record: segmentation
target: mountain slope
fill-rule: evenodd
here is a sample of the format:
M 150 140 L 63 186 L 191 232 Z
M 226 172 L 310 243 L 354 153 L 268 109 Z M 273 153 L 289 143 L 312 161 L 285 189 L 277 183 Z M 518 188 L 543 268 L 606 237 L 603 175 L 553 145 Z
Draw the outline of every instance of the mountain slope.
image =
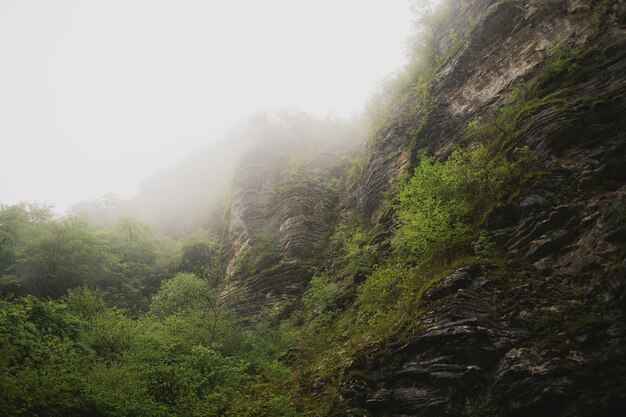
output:
M 360 268 L 342 267 L 350 241 L 332 238 L 325 259 L 315 259 L 310 249 L 324 240 L 323 226 L 308 221 L 332 222 L 329 212 L 314 210 L 321 197 L 312 179 L 328 175 L 306 164 L 290 195 L 279 194 L 279 208 L 291 202 L 302 211 L 285 218 L 283 207 L 274 212 L 253 198 L 259 192 L 267 199 L 282 185 L 245 163 L 235 184 L 229 236 L 230 260 L 242 249 L 243 230 L 261 230 L 279 237 L 279 256 L 316 269 L 344 291 L 327 306 L 313 306 L 304 328 L 315 329 L 324 308 L 334 313 L 335 323 L 325 325 L 331 342 L 315 349 L 304 340 L 293 352 L 301 377 L 298 395 L 314 403 L 329 401 L 328 414 L 390 416 L 492 415 L 617 416 L 626 403 L 623 374 L 626 369 L 625 285 L 626 197 L 625 97 L 626 85 L 626 4 L 621 1 L 474 1 L 449 3 L 446 19 L 437 26 L 433 47 L 439 55 L 432 77 L 419 77 L 396 97 L 393 107 L 370 144 L 357 183 L 350 183 L 340 171 L 336 179 L 342 181 L 337 230 L 355 219 L 368 237 L 359 244 L 365 249 Z M 395 238 L 400 224 L 393 204 L 399 177 L 415 172 L 427 154 L 443 162 L 457 149 L 470 151 L 480 144 L 524 170 L 468 224 L 470 241 L 433 258 L 427 266 L 399 257 Z M 237 279 L 255 292 L 250 301 L 257 309 L 269 305 L 279 309 L 275 294 L 282 294 L 282 300 L 297 300 L 311 274 L 285 274 L 285 261 L 255 272 L 255 278 Z M 364 314 L 363 286 L 369 285 L 395 262 L 404 263 L 403 281 L 387 274 L 385 291 L 392 291 L 393 315 Z M 342 331 L 337 323 L 361 321 L 361 330 Z M 246 217 L 246 198 L 256 211 Z M 523 164 L 515 162 L 522 151 L 529 155 Z M 311 212 L 299 200 L 312 198 Z M 287 242 L 303 242 L 297 251 Z

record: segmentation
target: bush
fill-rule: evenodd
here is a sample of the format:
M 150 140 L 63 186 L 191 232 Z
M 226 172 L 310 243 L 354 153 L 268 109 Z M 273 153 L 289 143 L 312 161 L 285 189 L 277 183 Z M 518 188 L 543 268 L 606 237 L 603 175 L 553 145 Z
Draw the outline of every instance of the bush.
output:
M 392 265 L 377 268 L 358 289 L 358 303 L 360 307 L 360 311 L 368 316 L 375 316 L 390 309 L 400 297 L 401 295 L 409 292 L 409 278 L 410 270 L 400 265 Z
M 338 227 L 331 238 L 331 244 L 338 251 L 339 267 L 349 274 L 354 274 L 363 270 L 369 270 L 373 263 L 373 256 L 376 248 L 371 244 L 369 235 L 357 222 L 353 221 Z
M 299 415 L 294 408 L 289 398 L 283 395 L 272 395 L 267 398 L 259 399 L 249 403 L 245 403 L 235 408 L 234 412 L 227 415 L 230 417 L 296 417 Z
M 184 272 L 194 273 L 198 276 L 205 276 L 209 270 L 220 267 L 220 250 L 218 245 L 213 241 L 190 241 L 183 246 L 183 251 L 180 262 L 180 269 Z
M 122 310 L 112 308 L 102 311 L 91 319 L 84 339 L 86 344 L 100 357 L 108 360 L 119 359 L 128 352 L 131 347 L 136 331 L 136 322 L 127 317 Z
M 329 281 L 328 276 L 324 274 L 325 275 L 316 276 L 312 278 L 309 289 L 306 292 L 303 297 L 303 302 L 306 309 L 313 315 L 317 315 L 332 308 L 333 304 L 342 294 L 342 288 L 338 283 Z
M 274 265 L 280 261 L 281 256 L 276 238 L 270 234 L 266 233 L 260 233 L 251 238 L 249 243 L 240 251 L 235 260 L 234 265 L 234 270 L 237 275 L 247 276 L 252 275 L 257 273 Z
M 500 153 L 494 152 L 482 144 L 470 150 L 455 150 L 444 163 L 428 157 L 423 157 L 412 175 L 401 179 L 394 202 L 398 227 L 392 239 L 392 246 L 405 262 L 416 265 L 431 261 L 436 258 L 449 261 L 458 249 L 466 246 L 476 230 L 476 227 L 489 209 L 504 198 L 508 186 L 516 175 L 515 165 L 511 163 Z
M 95 317 L 103 312 L 106 308 L 105 302 L 99 289 L 91 289 L 87 287 L 78 287 L 73 289 L 69 289 L 63 300 L 71 312 L 80 317 L 87 320 Z
M 159 317 L 165 317 L 184 310 L 197 310 L 208 309 L 209 301 L 211 297 L 212 291 L 207 282 L 199 278 L 195 274 L 189 273 L 179 273 L 174 278 L 164 281 L 159 291 L 153 298 L 150 307 L 150 313 Z

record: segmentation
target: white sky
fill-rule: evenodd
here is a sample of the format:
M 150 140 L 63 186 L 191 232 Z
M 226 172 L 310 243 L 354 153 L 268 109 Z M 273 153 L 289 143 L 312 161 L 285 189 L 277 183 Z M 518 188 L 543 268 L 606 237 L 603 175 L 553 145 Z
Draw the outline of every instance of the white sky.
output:
M 219 139 L 221 131 L 245 115 L 293 107 L 322 117 L 328 114 L 347 117 L 360 110 L 379 80 L 403 65 L 411 18 L 408 0 L 55 0 L 0 0 L 0 203 L 11 204 L 21 201 L 47 202 L 63 210 L 68 204 L 112 192 L 131 196 L 142 179 L 159 167 L 170 165 L 190 152 L 195 146 Z

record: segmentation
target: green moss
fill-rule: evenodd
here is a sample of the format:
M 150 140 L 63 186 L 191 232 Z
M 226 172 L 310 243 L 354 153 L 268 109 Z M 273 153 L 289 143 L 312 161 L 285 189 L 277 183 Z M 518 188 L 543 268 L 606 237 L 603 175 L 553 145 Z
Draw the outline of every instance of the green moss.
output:
M 577 337 L 582 336 L 588 333 L 594 333 L 601 329 L 606 327 L 607 320 L 599 316 L 591 314 L 586 314 L 579 316 L 572 321 L 564 325 L 562 316 L 561 318 L 552 311 L 546 308 L 535 310 L 541 313 L 534 328 L 538 335 L 537 346 L 542 349 L 556 349 L 565 352 L 576 349 Z

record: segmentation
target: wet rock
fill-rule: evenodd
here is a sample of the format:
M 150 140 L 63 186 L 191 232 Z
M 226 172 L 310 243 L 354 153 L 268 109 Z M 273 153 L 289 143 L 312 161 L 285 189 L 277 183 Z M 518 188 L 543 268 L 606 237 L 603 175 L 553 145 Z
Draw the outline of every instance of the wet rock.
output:
M 473 275 L 477 272 L 476 268 L 462 268 L 455 271 L 453 274 L 446 278 L 434 288 L 427 290 L 424 294 L 424 300 L 433 301 L 454 293 L 461 289 L 468 287 L 472 283 Z

